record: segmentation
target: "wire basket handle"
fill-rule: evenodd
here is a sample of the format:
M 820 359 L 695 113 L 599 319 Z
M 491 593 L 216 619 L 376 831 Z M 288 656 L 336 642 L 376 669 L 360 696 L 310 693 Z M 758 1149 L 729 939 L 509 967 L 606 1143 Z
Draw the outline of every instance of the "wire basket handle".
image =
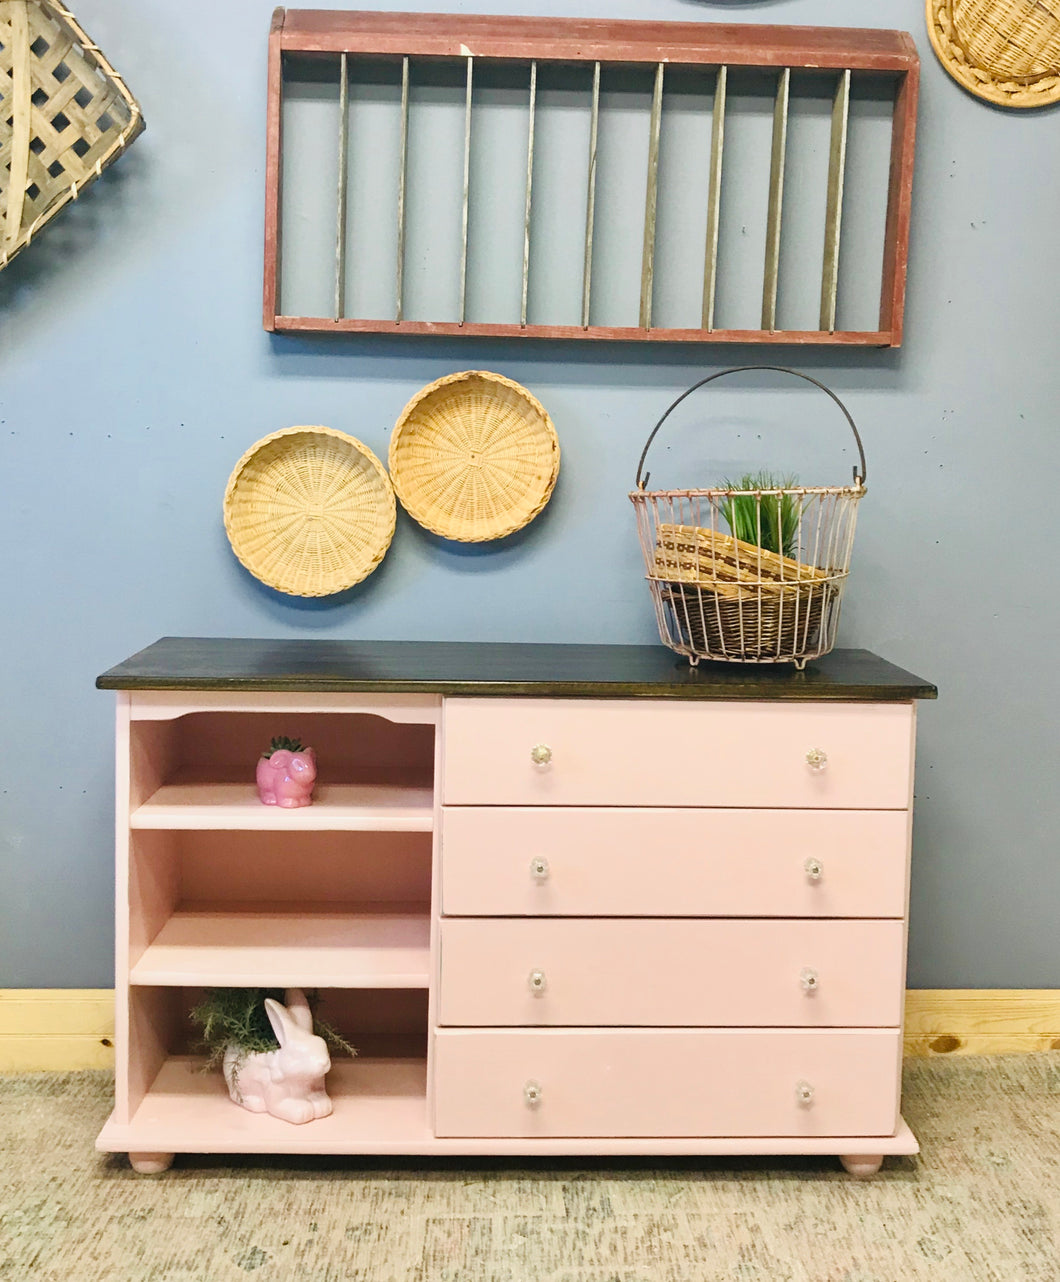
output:
M 749 365 L 729 368 L 710 375 L 694 384 L 685 391 L 669 406 L 650 433 L 638 463 L 636 486 L 640 491 L 646 488 L 650 474 L 643 471 L 645 461 L 649 448 L 666 419 L 693 391 L 726 375 L 748 371 L 773 371 L 792 375 L 813 385 L 827 394 L 839 407 L 851 428 L 858 448 L 860 469 L 856 465 L 853 470 L 854 486 L 863 487 L 867 474 L 866 461 L 862 442 L 854 421 L 846 407 L 836 394 L 825 385 L 809 375 L 787 367 L 764 365 Z

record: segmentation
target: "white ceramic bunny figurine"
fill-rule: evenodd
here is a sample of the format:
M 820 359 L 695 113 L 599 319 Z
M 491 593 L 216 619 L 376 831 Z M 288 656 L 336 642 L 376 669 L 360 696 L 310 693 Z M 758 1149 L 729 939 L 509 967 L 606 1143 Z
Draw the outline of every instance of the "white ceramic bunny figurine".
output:
M 313 1033 L 312 1015 L 304 991 L 288 988 L 285 993 L 286 1006 L 267 996 L 263 1002 L 279 1045 L 275 1050 L 249 1053 L 231 1045 L 226 1051 L 223 1062 L 224 1077 L 232 1100 L 252 1112 L 266 1112 L 287 1122 L 299 1124 L 330 1115 L 334 1106 L 325 1091 L 324 1078 L 332 1063 L 324 1039 Z

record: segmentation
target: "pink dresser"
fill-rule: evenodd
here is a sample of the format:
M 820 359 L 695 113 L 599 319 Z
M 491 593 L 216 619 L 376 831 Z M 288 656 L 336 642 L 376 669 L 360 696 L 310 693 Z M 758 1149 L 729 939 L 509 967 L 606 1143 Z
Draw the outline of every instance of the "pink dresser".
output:
M 916 700 L 935 696 L 933 686 L 863 651 L 836 651 L 805 671 L 686 664 L 662 648 L 196 640 L 167 638 L 103 675 L 97 684 L 118 691 L 118 1099 L 98 1146 L 129 1153 L 138 1170 L 162 1170 L 177 1152 L 835 1154 L 853 1174 L 872 1174 L 886 1155 L 917 1151 L 899 1110 Z M 328 1079 L 335 1114 L 300 1127 L 243 1112 L 228 1101 L 222 1084 L 199 1071 L 186 1015 L 202 987 L 228 984 L 318 987 L 325 1016 L 360 1048 L 355 1061 L 337 1060 Z M 282 813 L 258 805 L 241 773 L 260 739 L 290 731 L 315 744 L 320 769 L 315 805 Z

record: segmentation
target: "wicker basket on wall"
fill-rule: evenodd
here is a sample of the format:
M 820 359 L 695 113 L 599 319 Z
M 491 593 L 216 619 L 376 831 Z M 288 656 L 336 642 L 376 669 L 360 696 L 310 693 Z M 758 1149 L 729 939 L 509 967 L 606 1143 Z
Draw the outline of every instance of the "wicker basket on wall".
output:
M 370 449 L 356 438 L 326 426 L 295 426 L 266 436 L 250 447 L 234 467 L 224 495 L 224 526 L 234 553 L 247 570 L 266 585 L 289 595 L 320 597 L 340 592 L 362 581 L 379 566 L 391 542 L 395 528 L 396 508 L 392 485 L 381 462 Z
M 408 402 L 396 424 L 389 449 L 389 469 L 398 498 L 413 519 L 432 532 L 454 541 L 477 542 L 503 538 L 528 525 L 548 504 L 558 476 L 560 457 L 559 441 L 547 411 L 528 390 L 512 380 L 488 371 L 463 371 L 430 383 Z
M 7 265 L 64 206 L 73 200 L 115 160 L 145 128 L 142 111 L 119 75 L 65 7 L 55 0 L 3 0 L 0 8 L 0 269 Z
M 968 91 L 996 105 L 1018 108 L 1035 108 L 1060 101 L 1060 0 L 926 0 L 927 28 L 932 45 L 946 71 Z
M 811 377 L 780 366 L 749 366 L 721 371 L 696 383 L 673 402 L 651 432 L 639 459 L 636 488 L 631 494 L 661 641 L 696 664 L 701 659 L 748 663 L 793 663 L 799 668 L 834 647 L 843 592 L 849 570 L 858 503 L 865 491 L 866 464 L 861 440 L 850 414 L 832 391 Z M 644 464 L 651 444 L 671 412 L 694 391 L 721 377 L 746 370 L 771 370 L 793 375 L 823 390 L 840 407 L 854 435 L 860 457 L 850 487 L 778 486 L 747 491 L 731 488 L 649 490 Z M 783 527 L 788 531 L 784 548 L 768 549 L 762 532 Z M 733 504 L 740 504 L 740 532 L 756 533 L 757 542 L 735 536 Z

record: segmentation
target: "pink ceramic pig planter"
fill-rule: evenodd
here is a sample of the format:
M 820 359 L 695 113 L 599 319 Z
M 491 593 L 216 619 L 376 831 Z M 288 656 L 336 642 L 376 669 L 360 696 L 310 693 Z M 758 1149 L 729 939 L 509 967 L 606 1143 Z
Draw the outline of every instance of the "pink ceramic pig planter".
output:
M 314 750 L 303 746 L 299 741 L 282 737 L 273 739 L 270 747 L 257 762 L 256 780 L 261 803 L 268 805 L 277 805 L 283 808 L 296 808 L 311 805 L 316 773 L 316 760 Z

